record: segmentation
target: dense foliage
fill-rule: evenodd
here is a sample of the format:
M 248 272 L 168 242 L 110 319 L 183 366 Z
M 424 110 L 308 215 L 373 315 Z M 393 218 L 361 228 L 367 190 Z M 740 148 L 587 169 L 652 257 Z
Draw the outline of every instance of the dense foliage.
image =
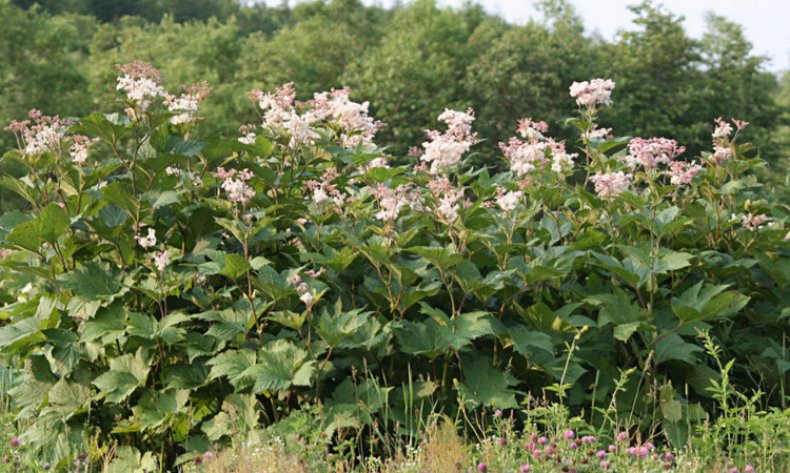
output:
M 95 461 L 113 449 L 143 466 L 178 464 L 252 429 L 315 405 L 330 434 L 385 423 L 398 435 L 413 435 L 429 413 L 471 416 L 490 408 L 515 409 L 527 393 L 542 393 L 573 410 L 606 403 L 616 395 L 618 408 L 595 422 L 639 433 L 659 428 L 672 443 L 683 444 L 691 428 L 719 407 L 731 385 L 762 392 L 761 405 L 785 405 L 788 370 L 787 340 L 790 263 L 786 185 L 768 195 L 752 171 L 765 165 L 741 139 L 747 122 L 714 120 L 711 148 L 692 160 L 674 139 L 614 137 L 597 123 L 617 95 L 613 81 L 599 79 L 570 85 L 579 111 L 564 123 L 577 131 L 573 145 L 551 139 L 547 123 L 525 119 L 509 126 L 519 135 L 499 144 L 498 159 L 479 163 L 474 152 L 481 144 L 473 111 L 446 110 L 439 115 L 440 126 L 406 155 L 391 156 L 373 142 L 383 125 L 369 114 L 369 104 L 352 102 L 349 89 L 331 90 L 301 103 L 292 84 L 249 94 L 260 117 L 229 139 L 200 135 L 198 108 L 212 102 L 206 82 L 184 87 L 181 95 L 169 94 L 157 69 L 136 61 L 119 67 L 115 113 L 93 113 L 75 121 L 31 111 L 27 120 L 7 126 L 18 144 L 2 160 L 24 175 L 3 177 L 2 183 L 28 204 L 0 217 L 2 310 L 0 353 L 19 370 L 11 394 L 26 428 L 19 440 L 43 460 L 66 466 L 84 452 Z M 737 364 L 717 369 L 700 341 L 703 332 L 714 338 Z

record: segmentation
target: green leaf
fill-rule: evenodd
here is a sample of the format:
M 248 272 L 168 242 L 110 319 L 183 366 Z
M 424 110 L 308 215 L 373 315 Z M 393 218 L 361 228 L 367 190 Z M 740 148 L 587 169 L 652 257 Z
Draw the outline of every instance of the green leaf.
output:
M 623 324 L 619 324 L 615 326 L 614 333 L 614 338 L 623 342 L 627 342 L 630 337 L 638 330 L 642 322 L 637 321 Z
M 100 391 L 100 398 L 104 398 L 106 402 L 120 403 L 128 397 L 138 387 L 144 385 L 151 367 L 143 358 L 142 349 L 138 349 L 135 355 L 127 354 L 110 359 L 109 364 L 109 370 L 95 379 L 93 383 Z
M 222 376 L 227 377 L 229 382 L 238 389 L 245 382 L 245 372 L 250 368 L 255 365 L 256 359 L 256 354 L 253 350 L 243 350 L 223 352 L 206 362 L 211 368 L 209 375 L 209 379 L 215 379 Z
M 517 383 L 513 376 L 494 367 L 491 358 L 484 356 L 474 358 L 471 362 L 464 363 L 463 380 L 458 386 L 458 391 L 465 405 L 472 408 L 483 405 L 498 408 L 518 408 L 515 396 L 515 392 L 510 388 Z
M 189 399 L 189 390 L 175 390 L 171 389 L 166 391 L 152 391 L 146 392 L 140 399 L 137 405 L 133 406 L 134 419 L 139 425 L 141 431 L 145 431 L 159 427 L 166 422 L 181 410 L 186 404 Z
M 241 255 L 232 253 L 230 254 L 226 254 L 224 258 L 224 265 L 220 273 L 221 274 L 226 276 L 231 279 L 235 279 L 247 273 L 251 268 L 249 262 Z
M 307 361 L 307 352 L 295 346 L 292 342 L 285 340 L 277 340 L 259 351 L 258 356 L 258 363 L 246 370 L 243 375 L 248 376 L 254 380 L 253 392 L 286 390 L 293 386 L 310 386 L 315 369 L 315 361 Z
M 710 285 L 703 288 L 703 281 L 700 282 L 684 291 L 680 296 L 672 299 L 671 304 L 672 310 L 682 323 L 686 324 L 726 317 L 735 314 L 748 304 L 750 298 L 735 291 L 725 291 L 728 285 Z
M 680 335 L 674 333 L 661 338 L 655 345 L 655 358 L 656 364 L 660 364 L 664 362 L 673 360 L 682 361 L 691 365 L 696 364 L 696 354 L 702 351 L 702 348 L 697 345 L 684 341 Z

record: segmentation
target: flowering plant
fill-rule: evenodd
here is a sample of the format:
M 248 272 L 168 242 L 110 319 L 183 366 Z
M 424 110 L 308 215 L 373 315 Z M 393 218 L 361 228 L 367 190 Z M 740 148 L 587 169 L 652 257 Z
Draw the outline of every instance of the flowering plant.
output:
M 739 373 L 740 382 L 758 389 L 787 378 L 784 329 L 787 325 L 788 248 L 785 204 L 765 198 L 750 171 L 762 164 L 724 121 L 717 121 L 712 152 L 685 162 L 682 147 L 670 139 L 614 138 L 596 123 L 599 107 L 612 105 L 613 81 L 598 79 L 570 87 L 581 110 L 568 124 L 579 129 L 578 145 L 553 141 L 547 123 L 521 120 L 516 137 L 501 145 L 502 161 L 473 169 L 466 159 L 478 141 L 472 111 L 447 110 L 438 117 L 447 130 L 429 131 L 420 151 L 396 158 L 374 143 L 379 124 L 346 88 L 299 101 L 292 85 L 251 94 L 261 122 L 242 126 L 238 138 L 203 138 L 192 135 L 201 102 L 209 96 L 208 85 L 187 86 L 180 97 L 167 93 L 155 68 L 139 62 L 120 67 L 117 89 L 126 94 L 122 113 L 90 115 L 73 122 L 32 111 L 29 120 L 9 125 L 19 144 L 3 157 L 26 170 L 24 178 L 1 181 L 29 204 L 0 218 L 2 319 L 0 342 L 3 358 L 15 361 L 20 377 L 12 392 L 21 418 L 32 425 L 20 439 L 51 463 L 64 465 L 85 451 L 94 462 L 116 445 L 125 460 L 168 467 L 197 459 L 216 445 L 309 402 L 321 405 L 330 431 L 370 424 L 377 414 L 402 425 L 416 422 L 405 398 L 386 394 L 403 383 L 418 383 L 417 397 L 434 400 L 444 411 L 469 411 L 484 406 L 512 409 L 527 392 L 545 390 L 571 406 L 586 406 L 616 392 L 655 424 L 628 428 L 664 428 L 682 442 L 683 429 L 709 404 L 712 373 L 694 331 L 707 328 L 725 343 L 733 357 L 759 366 L 758 378 Z M 639 370 L 638 382 L 617 387 L 617 369 L 625 366 Z M 651 389 L 662 392 L 658 406 L 642 400 Z M 769 389 L 768 403 L 780 395 Z

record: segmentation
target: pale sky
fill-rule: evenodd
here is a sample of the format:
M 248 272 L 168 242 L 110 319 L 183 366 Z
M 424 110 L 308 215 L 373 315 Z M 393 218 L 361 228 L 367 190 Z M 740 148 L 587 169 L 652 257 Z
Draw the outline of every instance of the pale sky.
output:
M 769 57 L 768 69 L 774 71 L 790 70 L 790 0 L 661 0 L 660 2 L 671 12 L 685 17 L 685 27 L 690 36 L 700 38 L 705 29 L 705 12 L 712 11 L 742 25 L 746 36 L 753 44 L 755 53 Z M 609 39 L 613 38 L 618 29 L 630 28 L 633 16 L 625 6 L 638 3 L 638 0 L 571 0 L 581 15 L 588 30 L 597 31 L 605 38 Z M 497 14 L 514 23 L 524 23 L 528 18 L 538 16 L 530 0 L 476 0 L 491 12 Z M 391 5 L 394 0 L 362 0 L 367 4 Z M 463 5 L 463 0 L 438 0 L 441 4 L 455 6 Z M 265 0 L 270 4 L 278 4 L 281 0 Z

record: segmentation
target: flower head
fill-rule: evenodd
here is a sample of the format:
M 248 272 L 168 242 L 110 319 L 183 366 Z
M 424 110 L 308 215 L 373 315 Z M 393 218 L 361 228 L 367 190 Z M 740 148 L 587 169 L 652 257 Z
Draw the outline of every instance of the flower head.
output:
M 615 83 L 611 80 L 597 79 L 592 79 L 591 81 L 575 82 L 570 86 L 570 96 L 576 99 L 577 105 L 592 108 L 599 104 L 604 105 L 608 105 L 612 103 L 611 98 L 612 91 L 615 87 Z
M 152 228 L 148 228 L 147 236 L 143 237 L 139 235 L 136 235 L 135 238 L 140 246 L 145 249 L 153 247 L 157 242 L 155 230 Z
M 154 258 L 154 262 L 156 267 L 159 272 L 163 272 L 169 263 L 170 257 L 170 251 L 164 251 L 162 252 L 157 252 Z
M 140 110 L 145 111 L 150 105 L 152 99 L 164 95 L 164 90 L 161 85 L 162 83 L 162 77 L 158 70 L 149 64 L 139 61 L 135 61 L 124 65 L 115 65 L 124 75 L 117 77 L 117 90 L 122 90 L 126 92 L 127 98 L 131 101 L 136 103 Z
M 654 169 L 660 164 L 669 165 L 675 157 L 681 154 L 685 151 L 685 147 L 679 146 L 675 140 L 664 138 L 653 138 L 647 139 L 639 138 L 635 138 L 630 141 L 628 146 L 629 154 L 624 159 L 627 165 L 633 169 L 640 165 L 646 169 Z
M 682 161 L 675 161 L 670 164 L 670 169 L 664 173 L 670 177 L 670 183 L 677 186 L 684 185 L 690 183 L 695 176 L 702 170 L 702 166 L 698 165 L 693 161 L 691 163 Z
M 171 124 L 182 124 L 194 121 L 199 105 L 204 99 L 210 95 L 210 88 L 205 80 L 201 82 L 188 86 L 182 86 L 184 92 L 181 96 L 176 96 L 165 93 L 165 103 L 170 111 L 177 114 L 170 119 Z
M 427 132 L 428 141 L 423 143 L 424 153 L 420 159 L 426 163 L 430 163 L 430 174 L 436 174 L 445 171 L 459 162 L 463 154 L 467 152 L 476 141 L 476 134 L 471 131 L 471 123 L 475 120 L 472 108 L 464 112 L 447 109 L 439 116 L 439 120 L 447 124 L 448 129 L 443 133 L 433 130 Z
M 595 190 L 599 197 L 606 199 L 611 198 L 627 190 L 630 184 L 632 174 L 628 173 L 628 174 L 619 171 L 614 173 L 597 173 L 589 178 L 595 184 Z

